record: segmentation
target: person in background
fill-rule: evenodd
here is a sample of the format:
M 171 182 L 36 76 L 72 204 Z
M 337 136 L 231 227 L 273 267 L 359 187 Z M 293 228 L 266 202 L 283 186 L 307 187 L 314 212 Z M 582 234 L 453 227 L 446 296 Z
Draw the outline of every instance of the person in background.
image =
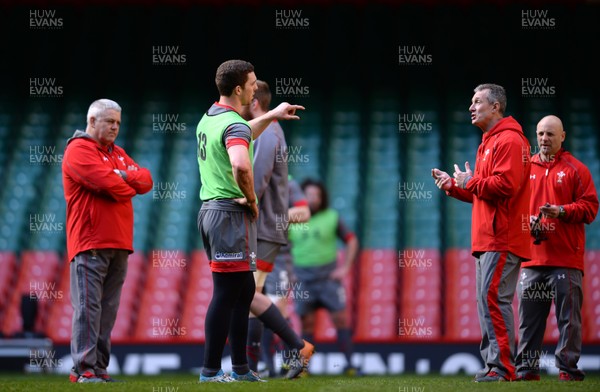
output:
M 346 313 L 346 294 L 343 281 L 349 273 L 358 254 L 359 244 L 357 237 L 344 223 L 336 210 L 329 207 L 327 190 L 322 182 L 312 179 L 305 179 L 300 185 L 308 201 L 311 214 L 309 221 L 303 224 L 290 225 L 289 236 L 296 283 L 293 288 L 296 312 L 301 320 L 303 336 L 309 341 L 313 339 L 316 310 L 324 307 L 330 314 L 337 333 L 337 342 L 346 359 L 345 374 L 354 376 L 359 372 L 353 366 L 351 360 L 353 350 L 352 333 Z M 344 263 L 339 266 L 337 260 L 339 238 L 345 245 Z
M 536 134 L 539 152 L 533 156 L 530 179 L 531 193 L 529 208 L 533 224 L 532 231 L 535 241 L 531 241 L 532 259 L 522 264 L 519 292 L 519 342 L 516 363 L 518 380 L 531 381 L 540 380 L 539 363 L 547 319 L 553 301 L 555 305 L 559 337 L 555 353 L 555 363 L 559 370 L 559 381 L 583 381 L 585 374 L 577 365 L 582 349 L 581 309 L 583 300 L 582 282 L 583 278 L 585 247 L 585 225 L 595 221 L 599 206 L 598 197 L 590 171 L 585 165 L 562 147 L 566 134 L 561 120 L 553 114 L 542 118 L 537 125 Z
M 475 173 L 466 161 L 464 172 L 455 164 L 454 178 L 436 168 L 432 168 L 432 175 L 437 186 L 450 196 L 472 204 L 471 249 L 476 265 L 477 309 L 482 336 L 480 350 L 485 367 L 475 375 L 475 382 L 515 381 L 515 330 L 512 303 L 522 261 L 529 260 L 531 256 L 528 225 L 530 190 L 529 182 L 530 166 L 530 145 L 519 123 L 511 116 L 505 117 L 507 102 L 505 88 L 496 84 L 481 84 L 475 88 L 469 109 L 472 124 L 476 126 L 483 132 L 482 141 L 477 151 Z
M 120 129 L 122 109 L 116 102 L 108 99 L 98 99 L 90 105 L 87 115 L 87 126 L 85 132 L 77 130 L 67 142 L 62 163 L 62 176 L 66 206 L 66 217 L 67 256 L 70 263 L 70 282 L 71 300 L 74 311 L 72 324 L 71 353 L 74 362 L 69 381 L 83 383 L 114 382 L 107 372 L 111 348 L 110 335 L 116 319 L 122 287 L 126 276 L 128 256 L 133 252 L 133 226 L 134 222 L 132 198 L 150 191 L 153 185 L 151 173 L 134 162 L 123 149 L 115 144 Z

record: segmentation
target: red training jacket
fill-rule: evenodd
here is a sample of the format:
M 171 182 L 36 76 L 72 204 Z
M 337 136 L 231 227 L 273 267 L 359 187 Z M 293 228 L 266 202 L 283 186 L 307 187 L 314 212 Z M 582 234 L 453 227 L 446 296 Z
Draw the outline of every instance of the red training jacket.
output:
M 113 145 L 104 148 L 83 131 L 76 131 L 73 137 L 68 140 L 63 157 L 62 168 L 62 176 L 66 205 L 67 255 L 70 262 L 78 253 L 92 249 L 104 249 L 108 248 L 123 249 L 133 252 L 133 210 L 131 200 L 135 195 L 146 193 L 153 187 L 152 175 L 147 169 L 139 167 L 120 147 Z M 126 179 L 122 178 L 112 170 L 117 169 L 126 172 Z M 127 170 L 127 166 L 135 166 L 139 170 Z
M 599 206 L 598 196 L 589 169 L 566 150 L 561 149 L 551 162 L 541 162 L 538 153 L 532 157 L 532 165 L 530 179 L 532 194 L 530 205 L 530 213 L 537 217 L 539 213 L 539 207 L 547 203 L 554 205 L 563 205 L 565 210 L 565 216 L 561 218 L 541 218 L 541 226 L 548 238 L 539 245 L 531 245 L 532 253 L 532 260 L 522 264 L 523 267 L 545 266 L 575 268 L 584 271 L 585 231 L 584 224 L 589 224 L 595 219 Z
M 472 178 L 467 182 L 466 189 L 459 188 L 453 184 L 447 194 L 460 200 L 473 203 L 472 214 L 472 251 L 473 255 L 488 251 L 508 251 L 524 259 L 530 259 L 529 205 L 530 191 L 529 183 L 530 165 L 530 143 L 524 135 L 521 126 L 511 115 L 502 119 L 490 130 L 484 133 L 477 153 L 475 171 Z

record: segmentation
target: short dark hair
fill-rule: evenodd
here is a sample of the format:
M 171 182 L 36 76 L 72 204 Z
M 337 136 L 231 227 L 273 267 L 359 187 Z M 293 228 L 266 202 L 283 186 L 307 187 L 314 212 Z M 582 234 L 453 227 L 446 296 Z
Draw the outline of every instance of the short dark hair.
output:
M 254 94 L 254 98 L 258 100 L 259 106 L 263 110 L 268 112 L 271 102 L 272 95 L 268 83 L 259 79 L 257 82 L 257 89 Z
M 220 95 L 223 96 L 231 96 L 236 86 L 244 86 L 248 78 L 248 74 L 254 71 L 254 68 L 252 64 L 246 61 L 240 60 L 228 60 L 221 64 L 218 68 L 216 73 L 215 82 Z
M 499 113 L 503 115 L 505 112 L 507 105 L 507 99 L 505 90 L 502 86 L 495 84 L 488 83 L 484 83 L 477 86 L 474 90 L 474 92 L 478 92 L 484 90 L 488 90 L 487 98 L 489 103 L 492 104 L 495 102 L 499 102 Z
M 321 205 L 319 211 L 327 209 L 329 207 L 328 194 L 327 190 L 323 182 L 312 178 L 307 178 L 302 181 L 301 188 L 304 192 L 308 186 L 315 186 L 319 188 L 321 192 Z

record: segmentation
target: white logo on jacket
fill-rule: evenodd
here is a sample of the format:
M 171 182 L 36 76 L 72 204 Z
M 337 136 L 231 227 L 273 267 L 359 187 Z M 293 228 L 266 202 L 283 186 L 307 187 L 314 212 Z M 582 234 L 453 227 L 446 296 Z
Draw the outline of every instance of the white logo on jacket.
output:
M 488 154 L 489 156 L 490 151 L 489 147 L 488 149 L 486 149 L 484 154 L 483 161 L 486 161 Z
M 559 171 L 561 172 L 557 173 L 558 179 L 557 178 L 557 183 L 562 183 L 562 179 L 566 174 L 565 175 L 564 171 Z

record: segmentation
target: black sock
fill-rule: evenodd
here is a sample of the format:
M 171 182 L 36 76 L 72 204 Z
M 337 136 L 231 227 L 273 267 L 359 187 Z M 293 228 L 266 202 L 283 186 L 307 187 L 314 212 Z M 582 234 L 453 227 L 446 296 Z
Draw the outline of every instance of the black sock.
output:
M 303 333 L 303 339 L 309 342 L 313 343 L 314 341 L 314 334 L 310 333 L 312 334 Z
M 265 363 L 270 375 L 274 375 L 275 373 L 273 356 L 275 351 L 274 343 L 274 339 L 275 335 L 269 328 L 264 328 L 263 333 L 261 345 L 261 358 Z
M 347 367 L 352 367 L 351 358 L 353 351 L 352 333 L 349 328 L 337 329 L 337 342 L 342 352 L 345 356 L 348 364 Z
M 261 350 L 261 343 L 263 331 L 263 324 L 258 318 L 250 317 L 248 324 L 248 335 L 246 348 L 246 352 L 248 360 L 248 363 L 250 370 L 257 371 L 258 363 L 260 358 Z
M 263 325 L 269 328 L 283 340 L 288 346 L 299 350 L 304 347 L 304 342 L 296 333 L 288 323 L 279 310 L 274 304 L 271 304 L 267 310 L 257 317 L 265 324 Z

